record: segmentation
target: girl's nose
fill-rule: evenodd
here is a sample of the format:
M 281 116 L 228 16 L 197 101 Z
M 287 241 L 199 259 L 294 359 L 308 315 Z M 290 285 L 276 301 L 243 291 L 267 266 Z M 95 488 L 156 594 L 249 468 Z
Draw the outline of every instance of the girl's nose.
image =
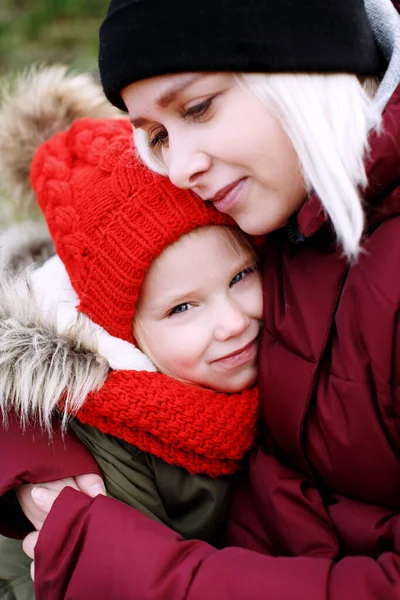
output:
M 230 338 L 241 335 L 250 325 L 250 318 L 240 305 L 231 301 L 226 301 L 221 307 L 216 315 L 215 338 L 219 341 L 224 341 Z
M 164 160 L 167 166 L 169 178 L 173 184 L 180 188 L 187 189 L 194 188 L 198 183 L 201 176 L 210 169 L 211 161 L 207 154 L 203 152 L 197 151 L 190 145 L 178 142 L 179 140 L 172 141 L 170 136 L 169 147 L 165 149 Z

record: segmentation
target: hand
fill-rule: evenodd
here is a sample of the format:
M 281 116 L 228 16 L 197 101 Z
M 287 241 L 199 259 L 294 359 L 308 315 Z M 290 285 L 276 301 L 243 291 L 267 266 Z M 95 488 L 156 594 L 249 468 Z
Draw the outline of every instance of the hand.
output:
M 70 484 L 74 489 L 78 489 L 75 478 L 67 478 L 43 485 L 47 486 L 50 485 L 52 489 L 40 486 L 36 487 L 28 484 L 19 487 L 25 488 L 19 493 L 25 496 L 31 491 L 31 497 L 28 504 L 33 504 L 32 514 L 35 514 L 35 507 L 37 504 L 37 512 L 38 518 L 37 522 L 39 525 L 36 529 L 40 529 L 45 518 L 50 511 L 54 501 L 57 497 L 63 487 Z M 25 553 L 32 561 L 30 568 L 31 579 L 34 581 L 35 570 L 34 555 L 34 551 L 39 535 L 39 531 L 33 531 L 24 538 L 22 547 Z M 43 522 L 40 521 L 43 514 Z M 59 492 L 55 489 L 60 487 Z
M 37 530 L 27 535 L 23 542 L 23 549 L 26 554 L 33 561 L 30 568 L 32 580 L 34 580 L 34 549 L 37 542 L 40 530 L 55 500 L 64 487 L 69 486 L 90 496 L 94 497 L 100 494 L 107 495 L 102 478 L 96 474 L 84 474 L 78 476 L 63 479 L 38 485 L 28 484 L 23 484 L 17 488 L 16 493 L 19 502 L 24 513 Z
M 38 540 L 39 532 L 35 531 L 36 532 L 32 532 L 26 536 L 23 542 L 23 550 L 28 557 L 32 559 L 33 563 L 32 561 L 30 568 L 30 572 L 32 580 L 34 581 L 34 571 L 35 567 L 34 558 L 34 549 Z
M 40 530 L 46 517 L 49 512 L 54 501 L 65 486 L 69 486 L 77 490 L 85 493 L 91 497 L 95 497 L 99 494 L 106 495 L 104 484 L 102 478 L 96 474 L 83 474 L 75 477 L 71 477 L 51 482 L 40 484 L 22 484 L 16 490 L 16 496 L 25 515 L 31 522 L 36 530 Z

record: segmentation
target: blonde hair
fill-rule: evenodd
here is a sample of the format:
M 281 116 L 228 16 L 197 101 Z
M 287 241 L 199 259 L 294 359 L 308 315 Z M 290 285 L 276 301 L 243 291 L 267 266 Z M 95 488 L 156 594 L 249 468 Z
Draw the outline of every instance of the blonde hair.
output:
M 210 228 L 217 228 L 220 232 L 222 238 L 223 236 L 222 232 L 228 235 L 223 237 L 230 247 L 241 262 L 243 267 L 249 267 L 249 257 L 253 262 L 252 266 L 257 267 L 259 262 L 258 256 L 254 246 L 250 240 L 249 236 L 242 231 L 238 227 L 219 225 L 204 225 L 206 226 L 197 227 L 188 233 L 182 236 L 168 247 L 178 244 L 184 237 L 194 235 L 201 235 L 202 232 Z M 133 333 L 137 346 L 152 362 L 159 372 L 178 380 L 183 381 L 160 364 L 155 357 L 146 341 L 146 325 L 137 313 L 135 313 L 133 324 Z M 156 258 L 152 264 L 156 264 Z
M 364 214 L 360 192 L 368 184 L 364 160 L 369 149 L 368 138 L 370 130 L 380 128 L 381 112 L 373 98 L 378 85 L 374 79 L 368 77 L 363 83 L 353 74 L 242 74 L 237 76 L 238 81 L 247 86 L 266 106 L 279 121 L 286 132 L 297 154 L 308 192 L 314 191 L 318 196 L 334 227 L 337 237 L 349 259 L 355 258 L 359 251 L 364 225 Z M 136 143 L 139 155 L 144 163 L 151 169 L 163 175 L 169 175 L 160 155 L 150 149 L 147 132 L 136 130 Z

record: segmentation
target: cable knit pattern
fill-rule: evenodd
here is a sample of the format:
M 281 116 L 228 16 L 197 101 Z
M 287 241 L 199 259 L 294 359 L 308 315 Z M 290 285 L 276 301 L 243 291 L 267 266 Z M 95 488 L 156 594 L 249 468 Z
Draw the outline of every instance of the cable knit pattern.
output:
M 37 150 L 32 164 L 31 181 L 59 255 L 67 270 L 72 284 L 80 299 L 79 311 L 84 313 L 114 336 L 133 342 L 132 326 L 134 309 L 145 274 L 152 261 L 170 244 L 197 227 L 209 224 L 221 225 L 234 224 L 232 220 L 201 200 L 190 191 L 177 189 L 167 179 L 145 169 L 134 155 L 132 126 L 125 120 L 107 120 L 79 119 L 68 131 L 57 134 Z
M 76 416 L 83 423 L 97 428 L 102 432 L 119 438 L 174 465 L 182 467 L 194 474 L 202 473 L 214 477 L 233 473 L 241 468 L 243 457 L 254 441 L 258 414 L 258 388 L 251 388 L 235 394 L 226 394 L 186 383 L 156 372 L 112 371 L 100 391 L 90 394 Z

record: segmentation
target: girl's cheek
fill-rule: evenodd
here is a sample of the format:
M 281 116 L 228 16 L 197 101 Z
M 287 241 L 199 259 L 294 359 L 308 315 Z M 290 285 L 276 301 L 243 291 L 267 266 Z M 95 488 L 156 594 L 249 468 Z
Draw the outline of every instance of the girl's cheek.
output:
M 263 297 L 261 280 L 258 279 L 248 284 L 247 289 L 245 288 L 246 284 L 245 282 L 243 287 L 243 288 L 237 291 L 237 300 L 244 308 L 249 317 L 261 319 L 263 314 Z
M 253 315 L 257 318 L 261 319 L 263 315 L 263 294 L 261 276 L 258 276 L 252 287 L 249 300 L 250 304 L 253 308 Z

